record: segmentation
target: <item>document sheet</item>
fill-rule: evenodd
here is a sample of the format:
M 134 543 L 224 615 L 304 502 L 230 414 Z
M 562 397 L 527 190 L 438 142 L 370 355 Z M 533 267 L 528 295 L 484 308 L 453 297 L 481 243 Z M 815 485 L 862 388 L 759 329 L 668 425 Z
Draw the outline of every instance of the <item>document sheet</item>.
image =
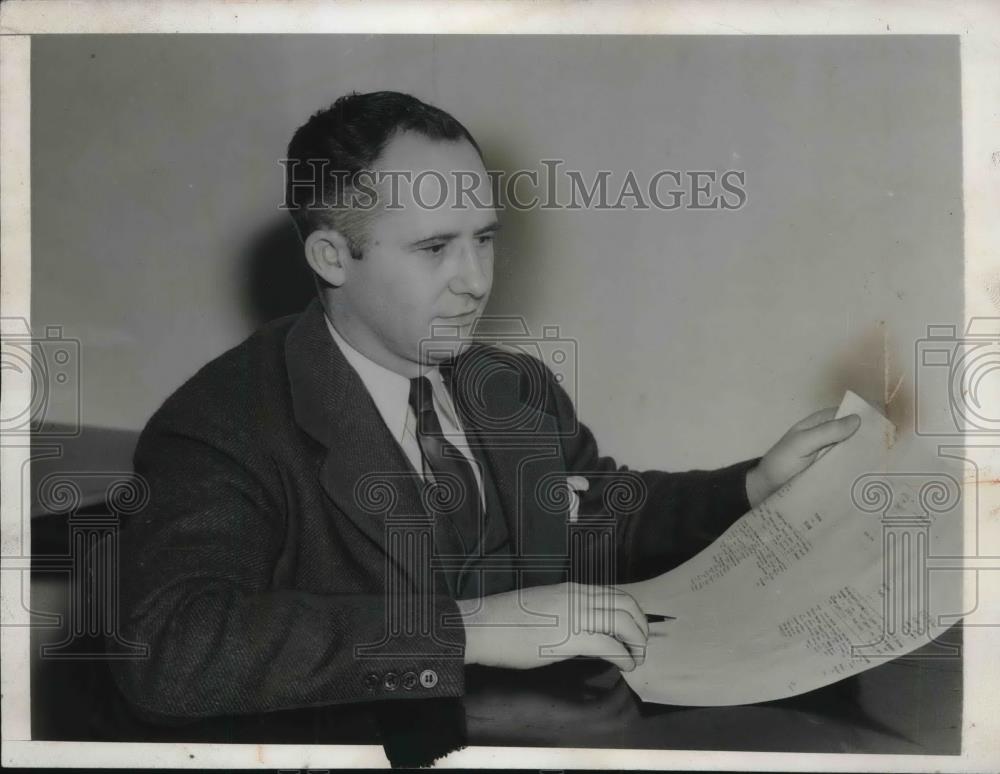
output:
M 898 437 L 892 423 L 854 393 L 847 392 L 837 415 L 860 414 L 861 426 L 850 439 L 827 450 L 814 464 L 732 525 L 718 540 L 692 559 L 660 577 L 624 586 L 647 613 L 674 616 L 674 620 L 651 624 L 645 663 L 624 678 L 645 701 L 683 705 L 732 705 L 774 700 L 822 687 L 924 646 L 961 616 L 962 486 L 939 451 L 917 436 Z

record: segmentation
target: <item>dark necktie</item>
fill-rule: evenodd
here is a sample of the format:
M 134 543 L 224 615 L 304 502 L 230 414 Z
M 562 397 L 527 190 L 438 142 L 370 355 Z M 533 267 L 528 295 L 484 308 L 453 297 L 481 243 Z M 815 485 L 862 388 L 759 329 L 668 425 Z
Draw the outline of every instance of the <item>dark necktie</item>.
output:
M 445 518 L 450 524 L 438 524 L 438 530 L 451 528 L 460 545 L 459 551 L 465 558 L 479 552 L 482 529 L 482 513 L 479 487 L 471 464 L 444 436 L 433 402 L 431 382 L 425 377 L 417 377 L 410 380 L 409 403 L 415 414 L 417 422 L 416 436 L 423 458 L 433 477 L 442 486 L 441 501 L 447 503 L 444 509 L 447 514 Z M 457 574 L 448 573 L 450 583 L 458 595 L 461 591 Z M 436 498 L 429 498 L 432 504 Z

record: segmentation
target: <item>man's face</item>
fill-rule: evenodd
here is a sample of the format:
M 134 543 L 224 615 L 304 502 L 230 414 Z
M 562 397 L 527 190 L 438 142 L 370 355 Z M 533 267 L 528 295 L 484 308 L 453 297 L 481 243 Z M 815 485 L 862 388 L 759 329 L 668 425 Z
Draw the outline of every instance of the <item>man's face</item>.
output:
M 368 226 L 368 237 L 362 260 L 346 259 L 344 282 L 337 291 L 333 311 L 335 324 L 352 345 L 381 365 L 408 376 L 419 374 L 419 364 L 438 362 L 460 351 L 488 300 L 492 285 L 496 215 L 491 200 L 489 179 L 476 150 L 469 142 L 432 140 L 416 133 L 405 133 L 392 138 L 375 166 L 381 172 L 409 173 L 414 182 L 423 173 L 419 189 L 404 178 L 397 178 L 394 208 L 389 209 L 388 184 L 382 185 L 380 203 Z M 469 196 L 457 197 L 456 184 L 473 189 Z M 455 175 L 458 170 L 466 172 L 462 184 Z M 444 193 L 448 194 L 443 204 L 436 206 Z M 436 342 L 427 346 L 433 330 Z M 478 207 L 474 201 L 485 202 L 487 207 Z

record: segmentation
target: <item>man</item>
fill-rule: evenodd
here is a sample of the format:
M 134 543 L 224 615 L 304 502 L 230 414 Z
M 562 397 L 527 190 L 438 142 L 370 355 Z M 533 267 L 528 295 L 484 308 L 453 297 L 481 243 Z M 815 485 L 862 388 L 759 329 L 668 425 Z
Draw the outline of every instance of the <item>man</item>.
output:
M 810 464 L 821 449 L 849 437 L 860 421 L 821 411 L 795 426 L 762 458 L 711 472 L 635 474 L 598 453 L 596 443 L 552 374 L 534 359 L 469 342 L 490 295 L 497 216 L 479 146 L 455 118 L 408 95 L 384 92 L 346 96 L 299 128 L 289 146 L 288 198 L 319 293 L 303 314 L 273 322 L 199 371 L 158 409 L 140 438 L 134 468 L 151 486 L 148 506 L 124 526 L 121 546 L 124 635 L 151 647 L 149 660 L 115 663 L 115 679 L 132 704 L 158 718 L 194 718 L 358 702 L 456 697 L 463 693 L 465 663 L 526 669 L 573 656 L 601 657 L 629 670 L 642 660 L 648 626 L 634 599 L 608 584 L 656 575 L 707 545 L 740 515 Z M 570 549 L 571 502 L 543 503 L 543 483 L 575 481 L 581 514 L 614 512 L 606 495 L 618 483 L 634 487 L 634 500 L 613 513 L 611 556 L 579 562 Z M 407 181 L 452 181 L 461 169 L 474 181 L 460 207 Z M 613 570 L 580 573 L 604 559 Z

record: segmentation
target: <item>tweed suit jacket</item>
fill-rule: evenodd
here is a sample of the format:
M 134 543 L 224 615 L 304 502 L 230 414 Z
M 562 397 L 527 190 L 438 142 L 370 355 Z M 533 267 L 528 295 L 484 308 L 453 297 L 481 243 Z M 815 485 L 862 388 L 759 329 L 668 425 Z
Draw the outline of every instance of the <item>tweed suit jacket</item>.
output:
M 430 521 L 420 481 L 387 428 L 361 380 L 331 340 L 318 300 L 300 314 L 276 320 L 204 367 L 163 403 L 144 429 L 135 452 L 134 471 L 149 484 L 149 503 L 123 523 L 120 538 L 120 621 L 124 637 L 151 646 L 149 659 L 113 662 L 111 671 L 121 692 L 141 713 L 163 719 L 188 719 L 368 701 L 455 697 L 464 693 L 464 631 L 446 584 L 411 553 Z M 519 586 L 557 583 L 574 577 L 567 498 L 554 497 L 552 483 L 573 474 L 588 476 L 592 488 L 582 495 L 581 514 L 604 514 L 613 536 L 613 581 L 635 580 L 658 574 L 705 547 L 748 508 L 744 478 L 753 460 L 715 471 L 633 473 L 600 455 L 591 432 L 577 421 L 571 400 L 546 368 L 528 355 L 511 356 L 489 347 L 474 347 L 457 361 L 451 389 L 471 443 L 495 488 L 490 517 L 505 519 Z M 391 678 L 419 674 L 417 685 Z M 411 526 L 416 540 L 399 539 Z

